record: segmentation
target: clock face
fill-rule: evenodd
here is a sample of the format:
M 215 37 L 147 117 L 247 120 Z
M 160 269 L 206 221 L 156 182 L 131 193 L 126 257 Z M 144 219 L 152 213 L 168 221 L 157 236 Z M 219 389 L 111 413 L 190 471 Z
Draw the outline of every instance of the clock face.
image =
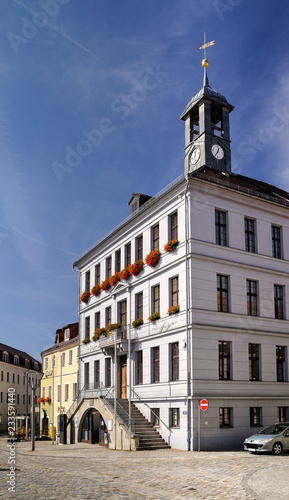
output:
M 224 156 L 224 152 L 223 148 L 219 145 L 218 144 L 214 144 L 211 149 L 211 151 L 214 157 L 219 160 L 223 158 Z
M 193 166 L 198 160 L 199 160 L 201 152 L 199 147 L 195 147 L 192 152 L 190 161 Z

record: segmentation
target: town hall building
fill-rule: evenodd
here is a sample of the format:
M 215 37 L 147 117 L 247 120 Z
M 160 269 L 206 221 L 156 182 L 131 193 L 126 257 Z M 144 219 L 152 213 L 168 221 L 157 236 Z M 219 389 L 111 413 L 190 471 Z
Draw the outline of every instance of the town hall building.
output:
M 185 125 L 185 147 L 184 174 L 154 197 L 136 193 L 130 200 L 130 216 L 114 230 L 85 252 L 72 266 L 79 271 L 80 295 L 79 322 L 79 396 L 67 413 L 68 440 L 103 444 L 120 449 L 137 449 L 169 446 L 185 450 L 216 450 L 242 447 L 243 439 L 268 424 L 289 419 L 288 351 L 289 347 L 289 194 L 275 186 L 231 172 L 230 117 L 233 107 L 224 96 L 210 87 L 207 75 L 207 60 L 203 59 L 204 79 L 202 89 L 191 99 L 181 117 Z M 207 411 L 199 409 L 202 398 L 208 401 Z

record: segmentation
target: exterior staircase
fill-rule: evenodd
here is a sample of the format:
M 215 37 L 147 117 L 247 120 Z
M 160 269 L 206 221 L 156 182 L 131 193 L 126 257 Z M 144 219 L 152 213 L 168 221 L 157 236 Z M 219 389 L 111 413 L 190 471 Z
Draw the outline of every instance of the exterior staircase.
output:
M 137 450 L 146 450 L 165 449 L 169 449 L 170 447 L 161 436 L 152 424 L 153 423 L 149 422 L 133 403 L 131 403 L 131 418 L 134 425 L 133 433 L 139 437 L 139 445 Z M 129 403 L 128 399 L 117 399 L 118 404 L 118 408 L 121 406 L 127 415 L 129 412 Z

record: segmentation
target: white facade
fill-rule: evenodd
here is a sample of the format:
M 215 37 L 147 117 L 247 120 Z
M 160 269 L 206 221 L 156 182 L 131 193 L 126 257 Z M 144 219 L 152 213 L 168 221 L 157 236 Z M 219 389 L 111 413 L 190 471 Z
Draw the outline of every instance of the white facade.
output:
M 85 253 L 74 265 L 80 271 L 80 294 L 96 284 L 96 266 L 100 265 L 100 283 L 107 278 L 108 258 L 112 275 L 116 270 L 117 259 L 116 252 L 121 251 L 121 269 L 125 268 L 126 246 L 131 243 L 131 262 L 138 260 L 137 237 L 143 235 L 143 259 L 153 248 L 153 228 L 159 224 L 159 248 L 162 254 L 159 263 L 154 269 L 145 264 L 142 272 L 137 276 L 124 281 L 81 304 L 79 314 L 80 342 L 80 387 L 82 395 L 98 394 L 99 387 L 116 387 L 118 397 L 131 395 L 132 400 L 147 417 L 151 419 L 150 408 L 160 414 L 160 433 L 173 448 L 196 450 L 198 445 L 198 427 L 200 423 L 201 449 L 220 449 L 241 447 L 244 438 L 266 425 L 281 419 L 289 419 L 288 351 L 289 347 L 289 222 L 289 195 L 277 188 L 239 175 L 216 169 L 208 165 L 201 165 L 146 203 L 117 229 Z M 126 333 L 114 343 L 114 336 L 83 344 L 82 340 L 92 336 L 97 326 L 106 327 L 107 308 L 111 307 L 111 323 L 121 322 L 119 304 L 126 300 Z M 177 236 L 179 243 L 175 251 L 168 253 L 163 247 L 171 238 L 171 214 L 177 214 Z M 178 277 L 178 303 L 181 310 L 176 314 L 168 316 L 168 309 L 172 304 L 172 280 Z M 147 319 L 154 310 L 154 288 L 158 284 L 160 293 L 160 318 L 153 324 Z M 132 328 L 132 321 L 137 320 L 136 299 L 139 292 L 143 293 L 143 326 Z M 138 353 L 142 351 L 142 381 L 138 384 Z M 204 398 L 208 400 L 209 406 L 205 413 L 198 410 L 199 401 Z M 154 380 L 154 354 L 159 360 L 159 376 Z M 223 229 L 215 221 L 219 212 L 224 219 Z M 225 233 L 226 241 L 218 241 L 217 231 Z M 172 344 L 177 344 L 176 350 L 178 361 L 173 360 Z M 122 393 L 122 386 L 127 375 L 127 394 Z M 108 359 L 112 359 L 110 381 L 108 371 Z M 179 365 L 173 377 L 171 366 Z M 274 255 L 272 243 L 278 247 L 278 253 Z M 100 325 L 96 325 L 97 314 L 100 313 Z M 277 236 L 274 243 L 273 232 L 275 227 Z

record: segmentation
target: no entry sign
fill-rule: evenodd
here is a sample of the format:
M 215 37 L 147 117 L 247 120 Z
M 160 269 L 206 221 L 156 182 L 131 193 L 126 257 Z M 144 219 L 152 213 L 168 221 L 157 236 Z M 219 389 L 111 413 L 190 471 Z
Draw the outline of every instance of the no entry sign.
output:
M 203 411 L 207 410 L 208 406 L 208 401 L 206 399 L 202 399 L 200 402 L 200 406 Z

